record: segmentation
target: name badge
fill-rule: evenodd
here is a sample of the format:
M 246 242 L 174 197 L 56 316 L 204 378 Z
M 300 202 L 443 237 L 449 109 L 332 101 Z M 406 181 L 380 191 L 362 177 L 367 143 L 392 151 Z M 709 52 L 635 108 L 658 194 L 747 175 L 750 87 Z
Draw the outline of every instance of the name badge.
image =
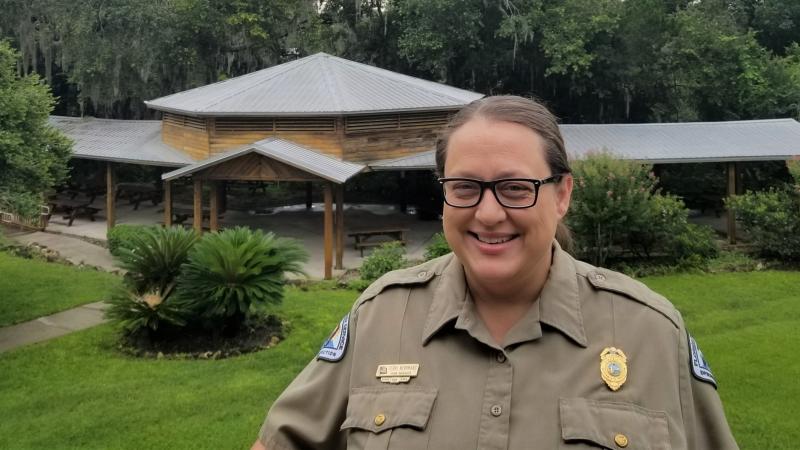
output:
M 377 366 L 376 377 L 380 379 L 382 383 L 389 383 L 393 384 L 409 382 L 411 378 L 417 376 L 419 368 L 419 364 L 385 364 Z

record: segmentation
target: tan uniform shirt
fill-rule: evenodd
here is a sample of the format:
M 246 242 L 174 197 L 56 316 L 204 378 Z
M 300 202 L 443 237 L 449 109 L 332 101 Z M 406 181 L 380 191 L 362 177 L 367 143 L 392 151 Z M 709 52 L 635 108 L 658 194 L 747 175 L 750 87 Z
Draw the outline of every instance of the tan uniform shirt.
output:
M 362 293 L 349 314 L 347 345 L 342 359 L 336 362 L 314 359 L 273 404 L 259 437 L 269 450 L 317 448 L 334 449 L 571 449 L 575 448 L 678 449 L 737 449 L 714 386 L 693 375 L 689 339 L 680 315 L 667 300 L 626 276 L 574 260 L 556 244 L 549 278 L 537 302 L 509 332 L 503 347 L 497 345 L 476 313 L 467 288 L 461 263 L 451 254 L 413 268 L 387 274 Z M 615 392 L 601 378 L 601 352 L 608 347 L 620 348 L 627 357 L 627 381 Z M 375 375 L 379 364 L 419 364 L 417 375 L 397 384 L 383 382 Z

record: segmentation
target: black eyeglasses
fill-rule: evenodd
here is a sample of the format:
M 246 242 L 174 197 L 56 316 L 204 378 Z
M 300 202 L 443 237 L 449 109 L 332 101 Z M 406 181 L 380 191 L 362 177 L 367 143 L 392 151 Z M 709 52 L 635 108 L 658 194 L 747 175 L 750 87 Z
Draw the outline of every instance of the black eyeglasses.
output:
M 481 201 L 485 190 L 490 188 L 500 205 L 507 208 L 516 208 L 520 209 L 533 207 L 537 203 L 539 189 L 542 185 L 559 182 L 565 174 L 557 174 L 541 180 L 520 178 L 511 178 L 488 181 L 477 180 L 468 178 L 438 178 L 443 188 L 445 202 L 450 206 L 458 208 L 469 208 L 478 205 Z

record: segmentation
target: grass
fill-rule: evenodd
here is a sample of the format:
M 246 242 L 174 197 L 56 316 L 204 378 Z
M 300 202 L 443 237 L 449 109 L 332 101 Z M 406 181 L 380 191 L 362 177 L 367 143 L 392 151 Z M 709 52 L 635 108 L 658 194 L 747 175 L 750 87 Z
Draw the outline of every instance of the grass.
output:
M 0 355 L 0 448 L 27 449 L 45 447 L 94 449 L 205 448 L 247 448 L 254 440 L 268 406 L 315 353 L 321 343 L 356 298 L 356 291 L 315 289 L 307 291 L 291 287 L 279 312 L 293 324 L 287 339 L 272 349 L 222 361 L 139 360 L 119 355 L 113 348 L 115 336 L 112 326 L 103 326 Z M 800 439 L 800 383 L 800 362 L 796 350 L 800 345 L 800 273 L 765 271 L 748 273 L 681 275 L 648 278 L 643 281 L 668 297 L 683 311 L 687 324 L 712 366 L 733 432 L 742 449 L 791 449 Z
M 643 280 L 652 288 L 669 297 L 682 313 L 690 331 L 698 342 L 716 377 L 728 420 L 741 449 L 795 449 L 800 438 L 800 360 L 797 350 L 800 346 L 800 272 L 765 271 L 741 273 L 681 275 L 648 278 Z
M 17 257 L 0 252 L 0 327 L 29 320 L 73 307 L 107 298 L 112 288 L 119 283 L 119 277 L 111 274 L 90 269 L 80 269 L 70 266 L 50 263 L 40 260 L 34 260 Z
M 291 287 L 280 310 L 281 315 L 291 320 L 291 331 L 286 340 L 270 350 L 218 361 L 141 360 L 120 355 L 113 347 L 115 339 L 114 329 L 108 324 L 46 343 L 0 355 L 0 423 L 0 448 L 26 449 L 53 447 L 63 449 L 221 449 L 248 448 L 255 439 L 269 405 L 316 353 L 323 340 L 347 311 L 357 296 L 355 291 L 306 291 Z

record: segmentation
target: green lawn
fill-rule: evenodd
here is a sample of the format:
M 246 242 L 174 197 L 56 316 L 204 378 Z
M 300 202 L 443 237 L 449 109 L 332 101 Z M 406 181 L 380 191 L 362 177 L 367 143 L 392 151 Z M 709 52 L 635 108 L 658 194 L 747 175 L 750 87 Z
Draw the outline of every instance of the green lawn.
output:
M 139 360 L 119 355 L 113 348 L 114 330 L 108 325 L 73 334 L 44 344 L 0 355 L 0 448 L 19 449 L 37 448 L 124 449 L 223 449 L 246 448 L 254 441 L 268 406 L 316 352 L 324 339 L 347 311 L 357 296 L 355 291 L 302 291 L 294 288 L 289 290 L 281 308 L 283 316 L 290 319 L 292 330 L 287 339 L 274 348 L 254 354 L 218 361 Z
M 800 314 L 800 272 L 751 272 L 743 273 L 684 275 L 648 278 L 644 280 L 650 287 L 668 296 L 681 311 L 691 333 L 697 340 L 717 379 L 729 422 L 742 449 L 795 449 L 800 441 Z
M 247 448 L 252 443 L 269 404 L 314 354 L 322 341 L 353 302 L 357 294 L 352 291 L 303 291 L 291 288 L 280 313 L 291 320 L 292 330 L 287 340 L 272 349 L 223 361 L 172 361 L 138 360 L 119 355 L 113 350 L 114 332 L 110 326 L 99 327 L 0 356 L 0 448 L 129 448 L 210 449 Z M 800 361 L 797 350 L 800 346 L 800 273 L 762 272 L 713 275 L 685 275 L 651 278 L 644 281 L 673 300 L 685 314 L 686 320 L 713 368 L 734 433 L 743 449 L 791 449 L 800 441 L 800 382 Z
M 90 269 L 79 269 L 71 266 L 49 263 L 38 260 L 32 260 L 16 257 L 0 252 L 0 327 L 32 319 L 83 304 L 106 299 L 112 288 L 119 283 L 119 277 L 111 274 Z

